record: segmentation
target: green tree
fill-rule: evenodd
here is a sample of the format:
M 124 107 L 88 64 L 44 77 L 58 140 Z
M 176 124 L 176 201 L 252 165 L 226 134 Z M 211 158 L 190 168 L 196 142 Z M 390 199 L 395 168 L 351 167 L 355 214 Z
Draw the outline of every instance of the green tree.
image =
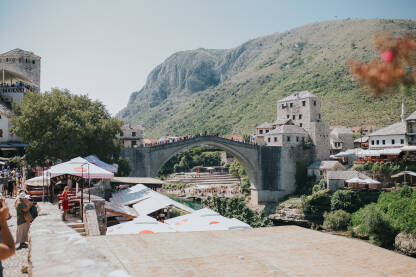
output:
M 28 145 L 26 152 L 26 160 L 31 165 L 42 164 L 46 160 L 55 161 L 59 159 L 66 160 L 78 156 L 85 156 L 93 153 L 106 162 L 118 161 L 121 145 L 116 136 L 120 131 L 122 121 L 112 118 L 101 102 L 91 100 L 85 95 L 74 95 L 66 90 L 53 89 L 51 92 L 39 93 L 30 92 L 26 94 L 23 101 L 15 105 L 15 113 L 12 117 L 12 133 L 21 137 Z
M 128 158 L 124 158 L 120 157 L 118 161 L 118 170 L 116 174 L 115 175 L 120 177 L 129 176 L 130 173 L 132 169 L 130 165 L 129 159 Z

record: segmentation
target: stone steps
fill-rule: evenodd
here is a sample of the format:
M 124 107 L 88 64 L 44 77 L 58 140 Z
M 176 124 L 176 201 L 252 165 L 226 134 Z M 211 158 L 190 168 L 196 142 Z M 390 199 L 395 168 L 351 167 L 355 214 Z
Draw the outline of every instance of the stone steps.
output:
M 72 223 L 68 223 L 66 224 L 77 232 L 82 236 L 87 236 L 86 229 L 85 231 L 85 226 L 83 222 L 70 222 Z

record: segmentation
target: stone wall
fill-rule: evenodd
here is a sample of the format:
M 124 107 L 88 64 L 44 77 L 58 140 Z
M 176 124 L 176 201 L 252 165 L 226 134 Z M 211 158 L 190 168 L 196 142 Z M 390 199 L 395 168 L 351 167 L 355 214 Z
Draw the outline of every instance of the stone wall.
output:
M 98 252 L 95 247 L 88 242 L 85 238 L 62 222 L 60 212 L 57 207 L 49 203 L 39 203 L 40 209 L 40 214 L 31 225 L 29 233 L 29 263 L 30 267 L 29 270 L 30 276 L 37 277 L 76 276 L 93 276 L 119 277 L 131 276 L 118 266 L 114 264 L 107 258 Z

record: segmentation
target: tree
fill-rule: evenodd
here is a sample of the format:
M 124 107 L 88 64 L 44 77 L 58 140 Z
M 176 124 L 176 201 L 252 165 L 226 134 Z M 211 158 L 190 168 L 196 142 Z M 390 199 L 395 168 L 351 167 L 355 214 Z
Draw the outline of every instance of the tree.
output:
M 375 46 L 380 53 L 380 57 L 375 59 L 367 65 L 362 62 L 353 60 L 349 61 L 350 67 L 350 71 L 358 82 L 368 91 L 376 96 L 383 93 L 397 91 L 394 89 L 401 88 L 408 89 L 416 83 L 416 42 L 412 35 L 406 35 L 396 38 L 392 34 L 386 33 L 378 33 L 374 38 Z
M 43 164 L 45 160 L 57 161 L 58 159 L 65 160 L 78 156 L 85 156 L 93 153 L 106 162 L 117 162 L 121 149 L 121 142 L 115 137 L 120 131 L 122 121 L 112 118 L 101 102 L 91 100 L 85 95 L 74 95 L 66 90 L 53 89 L 51 92 L 39 93 L 30 92 L 26 94 L 22 102 L 15 105 L 15 113 L 12 117 L 12 133 L 22 138 L 29 145 L 26 149 L 26 160 L 30 165 Z
M 120 157 L 118 161 L 118 170 L 116 174 L 115 175 L 119 177 L 122 177 L 129 176 L 130 173 L 132 169 L 130 165 L 129 158 L 124 158 Z

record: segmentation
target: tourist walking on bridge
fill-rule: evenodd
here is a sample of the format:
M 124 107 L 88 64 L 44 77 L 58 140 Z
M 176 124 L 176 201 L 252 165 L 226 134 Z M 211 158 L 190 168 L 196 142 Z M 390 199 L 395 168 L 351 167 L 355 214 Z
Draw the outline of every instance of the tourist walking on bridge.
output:
M 28 233 L 30 225 L 30 220 L 26 218 L 25 219 L 25 214 L 30 214 L 30 209 L 32 206 L 32 202 L 29 200 L 30 196 L 25 194 L 24 192 L 21 192 L 18 197 L 18 199 L 15 204 L 16 208 L 17 216 L 17 223 L 16 240 L 16 244 L 18 243 L 20 244 L 18 248 L 16 249 L 20 249 L 24 247 L 27 247 L 28 237 Z M 31 215 L 30 218 L 32 218 Z

